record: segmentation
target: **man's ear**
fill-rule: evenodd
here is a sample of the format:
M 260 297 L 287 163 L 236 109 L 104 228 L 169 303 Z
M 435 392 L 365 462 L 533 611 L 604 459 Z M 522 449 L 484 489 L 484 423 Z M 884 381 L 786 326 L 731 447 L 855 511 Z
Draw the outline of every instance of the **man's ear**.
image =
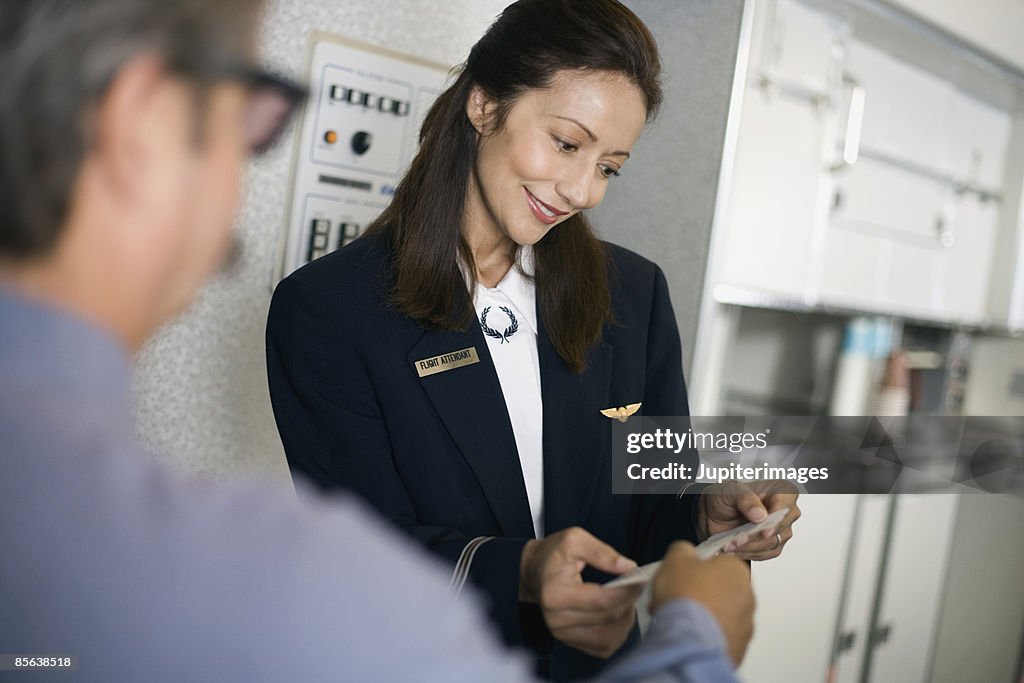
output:
M 471 123 L 479 135 L 485 135 L 490 131 L 493 115 L 496 108 L 496 103 L 484 93 L 483 89 L 478 85 L 474 85 L 471 90 L 467 99 L 466 106 L 467 115 Z
M 119 70 L 106 92 L 93 111 L 87 154 L 97 160 L 107 181 L 115 191 L 133 194 L 137 191 L 137 180 L 145 177 L 146 165 L 152 162 L 152 146 L 161 144 L 154 137 L 153 113 L 162 106 L 162 97 L 169 81 L 166 69 L 161 60 L 154 55 L 143 54 L 132 59 Z

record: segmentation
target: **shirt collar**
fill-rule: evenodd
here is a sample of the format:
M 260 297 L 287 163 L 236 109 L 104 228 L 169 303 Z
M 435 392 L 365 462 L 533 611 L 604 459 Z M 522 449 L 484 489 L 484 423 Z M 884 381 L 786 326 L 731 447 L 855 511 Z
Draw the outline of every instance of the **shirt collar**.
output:
M 517 261 L 496 286 L 490 289 L 499 291 L 508 298 L 525 319 L 532 332 L 536 334 L 538 330 L 536 320 L 536 290 L 533 276 L 535 271 L 534 250 L 532 244 L 519 247 Z M 474 296 L 474 307 L 476 307 L 482 290 L 489 289 L 477 281 Z M 471 278 L 467 268 L 460 258 L 460 267 L 469 284 Z

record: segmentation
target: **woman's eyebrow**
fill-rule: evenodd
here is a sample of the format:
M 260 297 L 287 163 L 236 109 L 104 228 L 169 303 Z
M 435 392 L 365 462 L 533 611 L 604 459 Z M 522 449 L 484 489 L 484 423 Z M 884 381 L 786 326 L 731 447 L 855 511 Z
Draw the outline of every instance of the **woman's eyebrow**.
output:
M 597 136 L 588 128 L 575 118 L 554 114 L 552 114 L 553 117 L 573 123 L 583 130 L 590 138 L 594 143 L 598 142 Z M 628 159 L 630 156 L 629 152 L 625 151 L 616 151 L 609 154 L 613 156 L 622 156 Z

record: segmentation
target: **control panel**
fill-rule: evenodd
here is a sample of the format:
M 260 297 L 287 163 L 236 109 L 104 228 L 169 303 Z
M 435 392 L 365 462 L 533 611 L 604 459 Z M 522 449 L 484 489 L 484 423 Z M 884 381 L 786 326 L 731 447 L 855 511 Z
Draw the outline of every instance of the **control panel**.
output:
M 310 94 L 298 127 L 291 172 L 291 191 L 277 275 L 280 280 L 302 265 L 354 241 L 388 203 L 398 181 L 416 151 L 419 128 L 429 106 L 444 87 L 449 71 L 448 67 L 326 33 L 313 32 L 308 50 L 306 75 Z

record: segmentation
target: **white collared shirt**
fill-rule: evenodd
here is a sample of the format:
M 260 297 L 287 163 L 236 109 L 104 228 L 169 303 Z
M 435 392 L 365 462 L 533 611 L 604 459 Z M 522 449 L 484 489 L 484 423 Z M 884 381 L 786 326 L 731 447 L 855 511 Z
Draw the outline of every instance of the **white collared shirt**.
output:
M 534 283 L 524 273 L 533 275 L 533 246 L 520 247 L 518 265 L 514 265 L 494 288 L 489 288 L 478 282 L 474 293 L 474 305 L 478 321 L 481 325 L 499 380 L 513 430 L 532 516 L 536 537 L 543 538 L 543 411 L 539 359 L 537 345 L 536 294 Z

